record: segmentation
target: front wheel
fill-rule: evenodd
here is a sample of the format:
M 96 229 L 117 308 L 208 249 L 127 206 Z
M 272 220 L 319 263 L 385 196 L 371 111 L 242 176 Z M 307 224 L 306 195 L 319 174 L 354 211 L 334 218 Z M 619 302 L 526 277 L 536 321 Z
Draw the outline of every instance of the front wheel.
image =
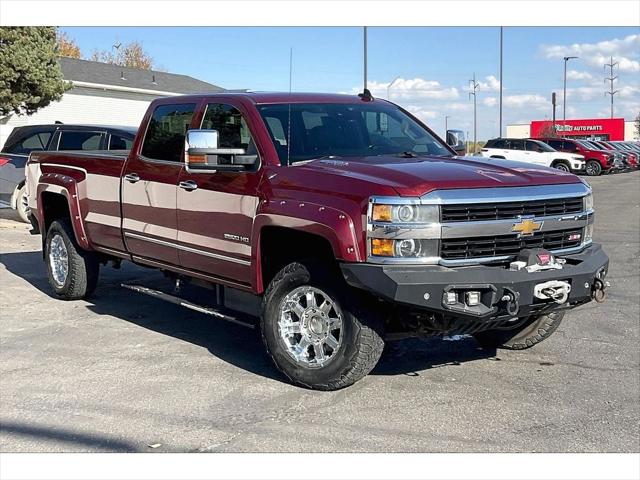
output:
M 564 316 L 564 312 L 553 312 L 548 314 L 530 318 L 521 326 L 512 330 L 489 330 L 476 333 L 473 335 L 477 342 L 485 349 L 492 349 L 501 348 L 515 350 L 520 350 L 530 348 L 548 338 L 559 326 Z
M 296 385 L 319 390 L 335 390 L 351 385 L 365 376 L 376 366 L 384 346 L 379 318 L 365 308 L 364 301 L 358 302 L 359 294 L 347 295 L 348 286 L 342 285 L 341 295 L 331 287 L 335 284 L 323 268 L 311 268 L 296 262 L 288 265 L 275 276 L 264 295 L 262 307 L 261 331 L 264 344 L 278 369 L 282 372 Z
M 560 171 L 569 173 L 571 171 L 570 167 L 566 164 L 562 162 L 559 162 L 555 164 L 552 167 Z
M 97 283 L 99 271 L 99 263 L 94 254 L 83 250 L 77 245 L 73 231 L 68 220 L 54 220 L 48 230 L 45 245 L 46 260 L 49 284 L 58 296 L 66 300 L 73 300 L 85 298 L 95 290 Z
M 586 172 L 588 176 L 598 176 L 600 175 L 602 171 L 602 167 L 600 163 L 598 161 L 594 160 L 589 160 L 586 165 Z

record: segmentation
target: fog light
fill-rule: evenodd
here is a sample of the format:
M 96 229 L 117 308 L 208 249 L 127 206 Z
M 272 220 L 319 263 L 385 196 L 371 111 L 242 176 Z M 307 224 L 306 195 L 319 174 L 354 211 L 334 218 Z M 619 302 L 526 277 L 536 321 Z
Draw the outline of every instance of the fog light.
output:
M 585 228 L 584 241 L 587 242 L 592 241 L 593 235 L 593 230 L 594 226 L 592 223 Z
M 469 306 L 476 306 L 480 304 L 480 292 L 478 291 L 468 291 L 470 292 L 466 292 L 465 296 L 466 300 L 466 304 Z
M 457 294 L 455 291 L 445 292 L 445 300 L 447 305 L 452 305 L 457 303 Z

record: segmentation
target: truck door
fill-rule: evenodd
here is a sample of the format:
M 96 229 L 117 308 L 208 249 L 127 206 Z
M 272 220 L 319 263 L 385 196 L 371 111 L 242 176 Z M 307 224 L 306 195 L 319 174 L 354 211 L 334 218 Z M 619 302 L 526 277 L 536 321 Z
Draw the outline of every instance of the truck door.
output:
M 252 238 L 251 234 L 253 222 L 258 203 L 257 191 L 260 177 L 258 153 L 240 103 L 225 99 L 224 103 L 208 103 L 200 128 L 219 131 L 219 148 L 243 148 L 247 155 L 256 155 L 256 165 L 240 172 L 219 171 L 214 173 L 189 173 L 186 168 L 181 171 L 177 193 L 178 237 L 180 263 L 183 268 L 198 271 L 248 285 L 251 279 L 250 268 Z
M 141 146 L 136 146 L 124 168 L 122 181 L 122 227 L 124 239 L 129 252 L 136 256 L 178 266 L 176 198 L 178 179 L 184 163 L 184 139 L 193 119 L 196 103 L 177 103 L 159 104 L 153 111 Z

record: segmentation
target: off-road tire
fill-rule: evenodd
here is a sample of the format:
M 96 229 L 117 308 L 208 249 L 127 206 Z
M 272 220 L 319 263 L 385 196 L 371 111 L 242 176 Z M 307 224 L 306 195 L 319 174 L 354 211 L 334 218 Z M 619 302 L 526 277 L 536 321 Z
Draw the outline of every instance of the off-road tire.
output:
M 600 163 L 596 160 L 588 160 L 586 164 L 586 174 L 589 176 L 599 176 L 602 172 L 602 167 Z
M 96 287 L 99 273 L 99 262 L 94 253 L 83 250 L 77 244 L 71 225 L 67 219 L 60 219 L 52 222 L 48 230 L 45 243 L 45 261 L 47 269 L 49 284 L 57 296 L 65 300 L 76 300 L 86 298 L 92 294 Z M 57 233 L 61 236 L 66 247 L 68 258 L 68 273 L 63 286 L 58 286 L 54 280 L 49 259 L 52 239 Z
M 485 349 L 493 349 L 500 348 L 514 350 L 521 350 L 530 348 L 548 338 L 559 326 L 564 316 L 564 312 L 553 312 L 546 315 L 531 318 L 522 326 L 513 330 L 489 330 L 476 333 L 473 335 L 478 343 Z
M 295 262 L 286 266 L 276 274 L 265 292 L 262 303 L 261 330 L 262 339 L 266 349 L 276 366 L 293 384 L 310 389 L 330 391 L 346 387 L 365 377 L 376 365 L 382 353 L 384 346 L 381 317 L 370 309 L 361 294 L 348 286 L 343 280 L 336 281 L 326 268 L 308 263 L 304 264 Z M 333 301 L 337 303 L 343 315 L 343 330 L 341 344 L 333 359 L 326 366 L 311 368 L 297 363 L 288 353 L 279 335 L 278 319 L 281 303 L 288 294 L 298 287 L 306 285 L 316 287 L 329 295 Z
M 25 223 L 30 223 L 28 216 L 28 208 L 25 204 L 23 198 L 26 192 L 26 184 L 20 188 L 16 194 L 16 211 L 21 221 Z

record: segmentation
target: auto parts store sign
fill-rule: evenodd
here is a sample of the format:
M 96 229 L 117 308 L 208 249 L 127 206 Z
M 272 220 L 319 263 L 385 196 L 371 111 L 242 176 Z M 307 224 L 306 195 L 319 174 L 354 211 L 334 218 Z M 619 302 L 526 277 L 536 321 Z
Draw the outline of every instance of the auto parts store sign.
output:
M 614 119 L 592 119 L 570 120 L 563 121 L 558 119 L 555 124 L 555 130 L 559 136 L 574 136 L 587 137 L 591 136 L 613 140 L 624 140 L 624 118 L 616 118 Z M 552 128 L 552 121 L 531 121 L 531 137 L 535 138 L 548 136 Z

